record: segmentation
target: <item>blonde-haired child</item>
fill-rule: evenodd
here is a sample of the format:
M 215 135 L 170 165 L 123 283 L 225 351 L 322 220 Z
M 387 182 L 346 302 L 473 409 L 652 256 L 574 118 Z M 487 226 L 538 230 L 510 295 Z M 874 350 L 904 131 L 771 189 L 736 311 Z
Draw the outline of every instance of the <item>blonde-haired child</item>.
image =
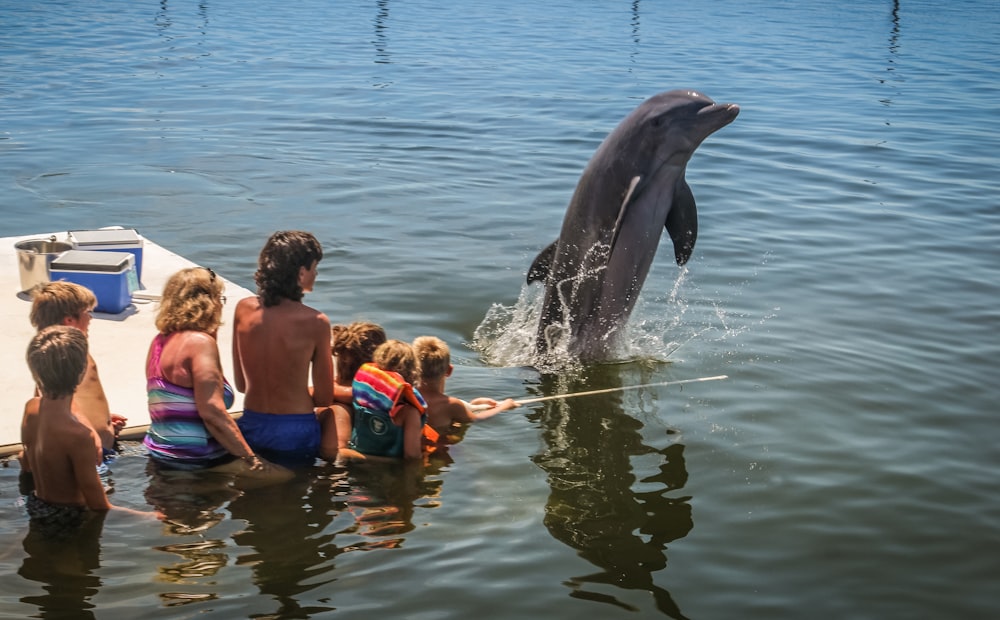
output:
M 32 339 L 27 350 L 26 360 L 40 395 L 28 401 L 27 407 L 36 411 L 33 421 L 34 427 L 28 438 L 22 426 L 23 459 L 32 472 L 34 488 L 27 498 L 27 508 L 32 525 L 48 535 L 59 537 L 72 535 L 85 518 L 87 511 L 106 511 L 112 508 L 96 469 L 102 458 L 100 439 L 90 423 L 73 409 L 73 395 L 85 375 L 88 363 L 88 344 L 85 334 L 76 327 L 53 325 L 40 330 Z M 148 514 L 128 509 L 122 509 L 133 513 Z
M 77 328 L 87 337 L 92 317 L 91 313 L 97 303 L 96 295 L 85 287 L 67 281 L 56 281 L 39 284 L 31 291 L 32 303 L 29 318 L 32 325 L 39 330 L 55 325 L 63 325 Z M 88 354 L 86 372 L 73 397 L 73 404 L 94 429 L 101 441 L 103 454 L 107 456 L 114 454 L 116 435 L 126 423 L 126 418 L 111 413 L 94 358 Z
M 348 450 L 342 451 L 344 458 L 358 458 L 379 457 L 417 459 L 422 457 L 422 441 L 426 403 L 413 385 L 419 373 L 419 367 L 412 345 L 398 340 L 388 340 L 375 350 L 372 362 L 362 365 L 355 374 L 352 387 L 353 395 L 354 423 Z
M 420 368 L 420 376 L 417 382 L 417 386 L 427 403 L 427 424 L 439 432 L 443 432 L 456 423 L 470 423 L 484 420 L 499 413 L 520 406 L 517 402 L 509 398 L 499 402 L 489 398 L 478 398 L 468 402 L 445 394 L 445 384 L 447 379 L 453 372 L 448 345 L 442 339 L 432 336 L 422 336 L 414 339 L 413 346 Z M 484 405 L 490 408 L 485 410 L 475 411 L 469 405 Z

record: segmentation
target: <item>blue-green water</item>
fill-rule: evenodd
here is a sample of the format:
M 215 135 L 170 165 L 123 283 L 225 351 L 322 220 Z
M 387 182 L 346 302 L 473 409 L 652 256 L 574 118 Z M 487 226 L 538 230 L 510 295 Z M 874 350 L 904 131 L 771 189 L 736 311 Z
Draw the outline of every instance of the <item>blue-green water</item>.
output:
M 327 250 L 311 302 L 338 323 L 368 317 L 402 340 L 433 332 L 451 342 L 458 367 L 449 387 L 457 396 L 534 396 L 726 374 L 728 381 L 622 392 L 532 405 L 470 428 L 464 440 L 421 472 L 317 467 L 282 487 L 238 490 L 226 478 L 153 476 L 135 443 L 112 468 L 113 503 L 167 512 L 167 525 L 113 514 L 75 545 L 55 547 L 29 537 L 14 464 L 0 470 L 0 617 L 188 618 L 467 617 L 622 618 L 994 618 L 1000 610 L 995 591 L 1000 535 L 996 359 L 1000 353 L 1000 14 L 990 2 L 528 2 L 114 1 L 0 2 L 0 235 L 121 224 L 248 287 L 260 246 L 273 229 L 308 228 Z M 682 272 L 660 251 L 632 322 L 627 363 L 578 368 L 545 377 L 523 363 L 529 335 L 517 321 L 537 297 L 522 281 L 535 254 L 554 239 L 579 174 L 602 138 L 646 96 L 681 86 L 742 106 L 740 117 L 701 146 L 687 169 L 702 220 L 694 258 Z

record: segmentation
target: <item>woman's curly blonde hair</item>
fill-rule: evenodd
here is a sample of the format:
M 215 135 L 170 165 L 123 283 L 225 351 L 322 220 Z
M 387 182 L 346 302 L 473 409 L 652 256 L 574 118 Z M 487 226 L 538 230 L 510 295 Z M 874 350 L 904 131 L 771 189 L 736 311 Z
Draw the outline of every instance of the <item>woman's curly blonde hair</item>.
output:
M 187 330 L 214 333 L 221 324 L 222 306 L 220 299 L 224 289 L 223 281 L 211 270 L 203 267 L 194 267 L 180 270 L 171 277 L 165 285 L 155 323 L 158 330 L 164 334 Z

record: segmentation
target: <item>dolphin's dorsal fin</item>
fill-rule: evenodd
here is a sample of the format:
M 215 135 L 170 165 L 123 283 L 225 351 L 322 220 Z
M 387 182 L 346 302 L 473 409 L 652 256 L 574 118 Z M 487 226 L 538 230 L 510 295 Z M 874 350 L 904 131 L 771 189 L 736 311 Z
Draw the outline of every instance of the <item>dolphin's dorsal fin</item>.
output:
M 682 178 L 676 186 L 672 205 L 665 223 L 665 227 L 673 241 L 676 263 L 682 267 L 689 259 L 693 251 L 697 235 L 697 213 L 695 200 L 692 192 L 686 181 Z
M 622 201 L 616 221 L 614 225 L 610 246 L 614 248 L 621 229 L 621 225 L 624 219 L 629 204 L 635 191 L 641 180 L 641 176 L 638 175 L 633 177 Z
M 527 275 L 527 283 L 530 284 L 537 281 L 544 281 L 547 279 L 558 242 L 558 238 L 539 253 L 529 269 Z

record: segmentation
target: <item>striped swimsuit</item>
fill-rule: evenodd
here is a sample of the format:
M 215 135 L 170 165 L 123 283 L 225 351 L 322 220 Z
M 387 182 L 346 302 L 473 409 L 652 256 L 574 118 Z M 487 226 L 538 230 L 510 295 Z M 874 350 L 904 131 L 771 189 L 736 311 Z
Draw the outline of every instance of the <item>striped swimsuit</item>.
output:
M 160 364 L 162 350 L 171 335 L 158 334 L 154 340 L 146 371 L 147 379 L 148 408 L 151 424 L 144 439 L 144 443 L 154 461 L 173 468 L 190 469 L 209 467 L 227 462 L 233 457 L 211 434 L 204 424 L 197 410 L 193 389 L 177 385 L 164 378 Z M 224 379 L 224 401 L 227 409 L 232 406 L 234 399 L 232 387 Z

